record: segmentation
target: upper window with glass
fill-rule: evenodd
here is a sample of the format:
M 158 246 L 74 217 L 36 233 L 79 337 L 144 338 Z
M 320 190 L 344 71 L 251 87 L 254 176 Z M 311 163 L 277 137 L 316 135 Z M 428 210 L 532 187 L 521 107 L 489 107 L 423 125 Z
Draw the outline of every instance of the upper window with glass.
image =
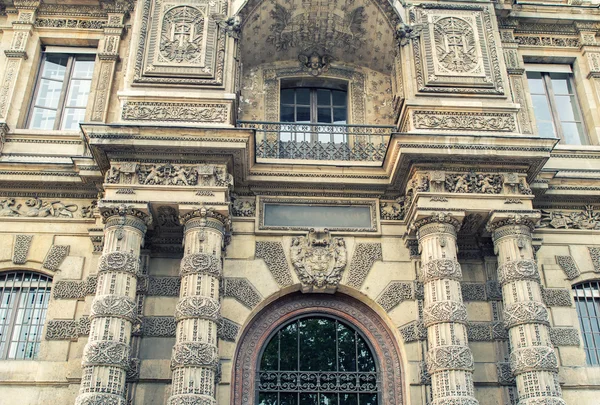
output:
M 583 121 L 575 90 L 570 65 L 556 65 L 553 71 L 540 71 L 548 67 L 553 67 L 553 65 L 543 65 L 537 69 L 533 68 L 530 72 L 528 67 L 527 77 L 539 134 L 541 137 L 558 138 L 565 144 L 579 145 L 587 143 Z
M 94 55 L 86 54 L 72 54 L 44 53 L 37 80 L 32 104 L 29 115 L 28 125 L 29 129 L 52 130 L 78 130 L 80 122 L 84 120 L 85 112 L 91 85 L 94 67 Z
M 580 324 L 586 356 L 587 364 L 594 366 L 600 366 L 600 282 L 596 281 L 589 281 L 573 285 L 574 297 Z
M 290 88 L 282 89 L 281 94 L 281 122 L 340 124 L 342 125 L 347 123 L 347 101 L 346 91 L 323 88 L 307 88 Z

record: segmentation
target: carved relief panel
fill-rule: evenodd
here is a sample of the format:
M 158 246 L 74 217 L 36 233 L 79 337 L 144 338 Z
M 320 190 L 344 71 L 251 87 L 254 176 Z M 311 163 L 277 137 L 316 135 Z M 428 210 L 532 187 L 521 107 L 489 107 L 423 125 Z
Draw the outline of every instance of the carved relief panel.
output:
M 496 42 L 489 9 L 481 6 L 424 4 L 410 11 L 411 23 L 422 28 L 419 37 L 412 41 L 416 67 L 418 90 L 421 92 L 494 94 L 503 95 L 505 91 L 499 62 Z
M 134 83 L 145 83 L 207 85 L 221 85 L 223 76 L 225 33 L 218 27 L 218 21 L 226 12 L 226 4 L 220 0 L 155 0 L 144 0 L 140 39 L 134 69 Z

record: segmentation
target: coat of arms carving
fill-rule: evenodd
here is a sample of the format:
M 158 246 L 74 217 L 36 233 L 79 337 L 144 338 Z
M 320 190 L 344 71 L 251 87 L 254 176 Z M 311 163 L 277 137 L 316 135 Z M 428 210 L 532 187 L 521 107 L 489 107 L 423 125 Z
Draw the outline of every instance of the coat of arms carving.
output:
M 302 292 L 317 292 L 334 293 L 340 281 L 347 262 L 347 252 L 344 239 L 332 237 L 327 229 L 321 230 L 317 230 L 311 229 L 308 235 L 293 238 L 291 248 L 291 260 L 302 284 Z

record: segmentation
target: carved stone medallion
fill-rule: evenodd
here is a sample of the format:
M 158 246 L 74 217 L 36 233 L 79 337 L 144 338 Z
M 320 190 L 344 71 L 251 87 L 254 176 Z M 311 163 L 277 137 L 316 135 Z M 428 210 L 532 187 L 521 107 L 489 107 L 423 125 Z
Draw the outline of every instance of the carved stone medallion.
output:
M 326 292 L 331 293 L 335 292 L 340 281 L 347 262 L 347 253 L 345 243 L 343 238 L 332 238 L 327 229 L 320 231 L 311 230 L 307 236 L 293 238 L 291 249 L 291 260 L 303 285 L 302 292 Z

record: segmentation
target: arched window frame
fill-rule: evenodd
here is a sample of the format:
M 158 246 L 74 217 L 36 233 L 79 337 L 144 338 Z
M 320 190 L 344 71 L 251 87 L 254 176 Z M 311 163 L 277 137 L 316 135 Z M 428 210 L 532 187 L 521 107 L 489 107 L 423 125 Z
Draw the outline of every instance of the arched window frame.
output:
M 37 357 L 51 293 L 52 277 L 39 272 L 23 270 L 0 271 L 0 360 L 32 360 Z M 38 289 L 33 295 L 28 297 L 23 294 L 29 294 L 32 288 Z M 29 275 L 29 281 L 26 280 Z
M 587 280 L 574 284 L 572 287 L 574 300 L 575 304 L 586 357 L 586 361 L 589 366 L 600 366 L 600 280 Z M 583 305 L 591 303 L 593 305 Z
M 364 342 L 369 350 L 369 354 L 374 363 L 374 372 L 362 372 L 358 371 L 358 362 L 356 365 L 357 370 L 347 374 L 363 375 L 374 374 L 375 379 L 376 389 L 366 392 L 354 391 L 346 390 L 332 391 L 325 389 L 308 391 L 305 393 L 317 393 L 322 394 L 324 393 L 357 394 L 358 405 L 363 404 L 358 398 L 358 394 L 376 394 L 378 404 L 381 403 L 380 399 L 381 389 L 380 383 L 381 379 L 379 370 L 381 369 L 379 358 L 374 353 L 374 349 L 370 341 L 361 330 L 347 320 L 337 316 L 320 312 L 307 313 L 288 320 L 284 323 L 280 324 L 277 328 L 273 330 L 262 346 L 260 350 L 256 367 L 256 381 L 260 382 L 260 374 L 264 372 L 275 372 L 271 370 L 262 370 L 261 363 L 267 348 L 273 339 L 283 330 L 293 323 L 304 320 L 322 318 L 338 322 L 357 334 Z M 316 376 L 315 375 L 328 372 L 323 370 L 298 370 L 289 372 L 294 373 Z M 256 404 L 260 404 L 259 395 L 261 391 L 258 386 L 255 390 L 255 398 Z M 301 390 L 291 391 L 283 389 L 271 392 L 291 392 L 303 394 Z M 340 364 L 336 364 L 336 371 L 329 372 L 334 374 L 342 374 L 338 369 Z M 339 353 L 339 341 L 336 341 L 336 363 L 337 361 L 337 353 Z M 300 400 L 297 404 L 302 404 Z M 355 358 L 356 362 L 359 359 Z M 283 370 L 278 371 L 283 373 Z

